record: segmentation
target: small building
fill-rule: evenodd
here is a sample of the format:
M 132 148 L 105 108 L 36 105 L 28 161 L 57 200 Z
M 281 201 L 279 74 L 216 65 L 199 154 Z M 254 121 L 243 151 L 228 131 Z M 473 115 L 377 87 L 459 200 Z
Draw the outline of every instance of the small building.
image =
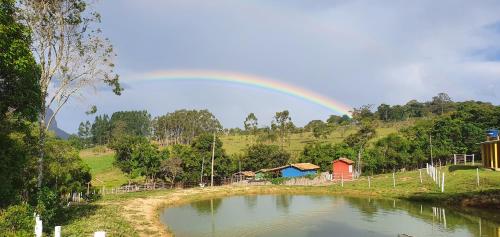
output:
M 352 180 L 354 176 L 353 175 L 353 167 L 354 161 L 351 160 L 346 158 L 340 158 L 338 159 L 333 161 L 332 164 L 333 179 L 336 180 L 344 179 L 345 180 Z
M 262 169 L 255 172 L 255 180 L 260 181 L 260 180 L 264 180 L 266 177 L 266 171 L 268 170 L 264 169 Z
M 297 163 L 284 166 L 268 169 L 262 169 L 256 172 L 255 180 L 261 180 L 266 177 L 283 177 L 287 178 L 302 177 L 308 175 L 316 175 L 320 167 L 316 165 L 309 163 Z
M 489 168 L 495 170 L 500 171 L 500 140 L 498 134 L 498 130 L 489 130 L 487 133 L 487 141 L 480 143 L 481 147 L 481 155 L 482 161 L 484 168 Z
M 256 174 L 254 172 L 250 171 L 239 171 L 241 172 L 234 173 L 232 176 L 232 181 L 235 182 L 241 181 L 244 180 L 250 180 L 255 179 Z
M 281 171 L 281 176 L 286 178 L 290 178 L 299 177 L 310 175 L 315 175 L 319 169 L 320 167 L 316 165 L 309 163 L 297 163 L 295 164 L 291 164 L 282 168 L 280 171 Z

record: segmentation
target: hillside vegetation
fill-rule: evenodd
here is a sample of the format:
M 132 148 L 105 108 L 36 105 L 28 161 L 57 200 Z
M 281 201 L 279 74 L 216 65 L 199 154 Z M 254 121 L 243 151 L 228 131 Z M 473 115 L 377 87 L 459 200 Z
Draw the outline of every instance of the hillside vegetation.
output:
M 117 167 L 113 164 L 115 160 L 115 152 L 102 146 L 98 146 L 93 148 L 83 149 L 80 153 L 81 158 L 91 168 L 92 182 L 92 186 L 103 187 L 117 187 L 129 183 L 129 178 Z M 346 125 L 333 130 L 327 137 L 319 138 L 315 138 L 311 132 L 294 133 L 290 135 L 289 144 L 283 148 L 292 155 L 292 160 L 296 160 L 307 144 L 313 144 L 318 142 L 327 143 L 340 143 L 346 137 L 356 132 L 358 128 L 352 125 Z M 223 135 L 220 138 L 223 143 L 223 147 L 227 154 L 236 159 L 236 155 L 242 154 L 253 143 L 255 143 L 255 136 L 251 135 Z M 377 128 L 377 137 L 382 137 L 388 134 L 396 132 L 401 128 L 409 126 L 413 124 L 414 120 L 400 122 L 392 122 L 384 123 Z M 139 181 L 143 179 L 142 177 L 132 179 L 132 181 Z
M 312 132 L 291 133 L 286 144 L 283 148 L 288 152 L 292 154 L 292 158 L 296 158 L 303 150 L 306 145 L 319 142 L 324 143 L 330 143 L 334 144 L 342 142 L 347 137 L 355 133 L 359 130 L 359 127 L 354 125 L 345 125 L 334 128 L 332 132 L 325 137 L 315 138 Z M 229 155 L 240 154 L 244 152 L 250 145 L 255 144 L 258 138 L 254 135 L 238 134 L 228 134 L 220 137 L 224 145 L 223 147 Z M 408 127 L 414 124 L 416 120 L 414 118 L 406 121 L 392 122 L 387 122 L 381 123 L 379 127 L 376 128 L 376 135 L 375 140 L 396 132 L 401 128 Z M 270 144 L 277 144 L 277 142 L 264 142 Z

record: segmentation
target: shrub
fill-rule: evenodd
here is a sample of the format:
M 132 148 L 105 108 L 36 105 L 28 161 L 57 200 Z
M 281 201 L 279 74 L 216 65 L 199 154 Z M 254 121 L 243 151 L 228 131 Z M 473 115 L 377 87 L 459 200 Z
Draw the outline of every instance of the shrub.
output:
M 5 210 L 0 212 L 0 230 L 2 231 L 1 236 L 32 236 L 34 228 L 34 221 L 33 210 L 29 205 L 25 204 L 21 204 L 19 205 L 14 205 L 10 206 Z
M 284 183 L 285 181 L 289 180 L 289 178 L 281 177 L 276 177 L 278 178 L 273 178 L 269 179 L 270 182 L 275 185 L 280 185 Z

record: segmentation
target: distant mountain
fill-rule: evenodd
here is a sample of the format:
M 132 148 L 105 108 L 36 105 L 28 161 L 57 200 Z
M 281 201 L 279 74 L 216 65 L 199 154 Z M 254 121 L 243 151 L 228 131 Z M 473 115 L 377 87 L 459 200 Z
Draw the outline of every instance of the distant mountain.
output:
M 58 127 L 56 119 L 54 118 L 49 128 L 49 130 L 55 132 L 56 136 L 62 139 L 67 139 L 69 138 L 70 134 L 59 128 Z M 52 116 L 53 112 L 50 108 L 46 111 L 46 116 L 47 120 Z M 45 122 L 48 123 L 48 121 Z

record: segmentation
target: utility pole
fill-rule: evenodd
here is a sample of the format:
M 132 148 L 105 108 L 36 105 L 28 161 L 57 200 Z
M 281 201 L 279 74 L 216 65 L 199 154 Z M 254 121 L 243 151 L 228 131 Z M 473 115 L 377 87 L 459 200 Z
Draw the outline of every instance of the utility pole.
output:
M 200 186 L 204 185 L 203 184 L 203 178 L 204 164 L 204 155 L 202 158 L 202 164 L 200 178 Z
M 213 183 L 214 169 L 214 164 L 215 148 L 215 144 L 216 138 L 215 133 L 214 131 L 213 137 L 212 152 L 211 169 L 211 187 L 213 187 Z
M 429 137 L 430 141 L 430 149 L 431 161 L 431 165 L 433 165 L 433 157 L 432 142 L 432 136 L 430 133 Z

